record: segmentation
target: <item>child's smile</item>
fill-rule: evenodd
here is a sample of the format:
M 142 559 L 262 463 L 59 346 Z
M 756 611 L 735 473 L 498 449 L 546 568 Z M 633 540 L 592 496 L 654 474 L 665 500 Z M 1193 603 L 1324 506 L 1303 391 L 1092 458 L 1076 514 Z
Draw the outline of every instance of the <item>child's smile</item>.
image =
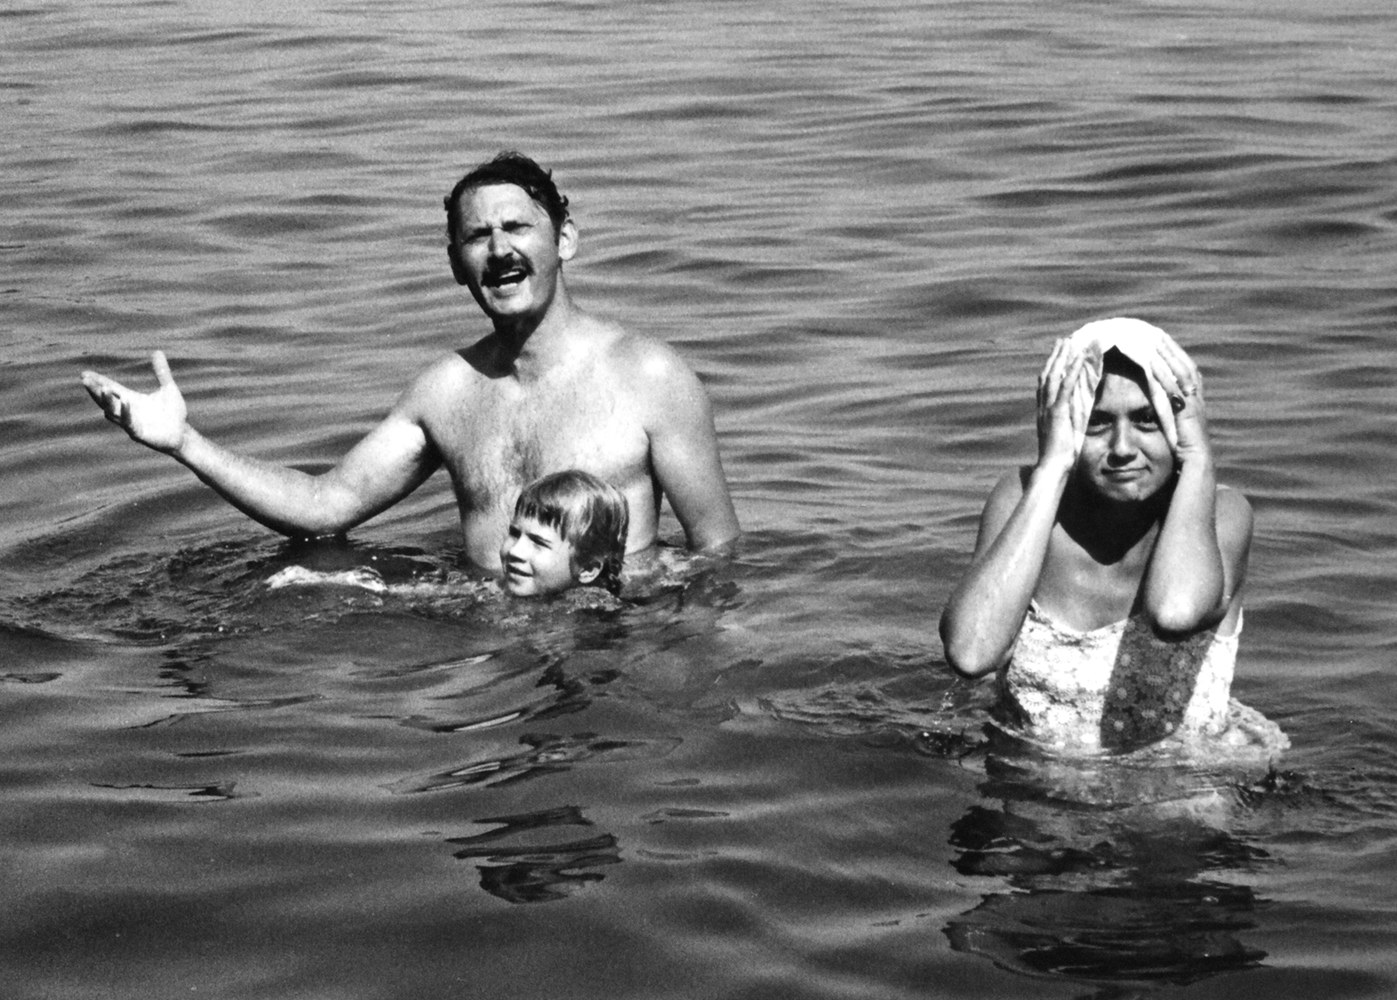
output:
M 502 589 L 515 596 L 542 596 L 566 590 L 575 582 L 572 547 L 555 528 L 527 516 L 512 521 L 501 551 Z

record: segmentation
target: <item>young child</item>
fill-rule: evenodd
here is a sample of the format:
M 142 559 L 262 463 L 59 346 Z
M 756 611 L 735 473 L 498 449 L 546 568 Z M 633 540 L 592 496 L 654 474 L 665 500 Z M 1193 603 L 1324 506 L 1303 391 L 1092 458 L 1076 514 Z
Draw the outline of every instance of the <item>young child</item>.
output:
M 502 589 L 513 596 L 542 596 L 559 593 L 578 585 L 602 587 L 614 595 L 620 590 L 620 572 L 625 552 L 628 528 L 628 504 L 621 491 L 591 474 L 577 470 L 569 470 L 544 476 L 525 487 L 517 501 L 513 518 L 501 549 Z

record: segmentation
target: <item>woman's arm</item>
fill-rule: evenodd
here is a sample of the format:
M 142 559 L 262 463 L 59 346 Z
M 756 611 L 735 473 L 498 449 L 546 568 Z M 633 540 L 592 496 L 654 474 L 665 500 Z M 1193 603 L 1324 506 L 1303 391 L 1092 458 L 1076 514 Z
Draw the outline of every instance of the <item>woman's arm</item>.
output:
M 940 621 L 940 632 L 947 662 L 959 675 L 976 678 L 999 668 L 1009 657 L 1040 575 L 1067 476 L 1037 466 L 1029 472 L 1026 487 L 1019 472 L 1009 473 L 996 485 L 982 513 L 973 562 L 947 602 Z
M 1024 481 L 1018 473 L 1007 475 L 997 484 L 985 506 L 971 566 L 950 597 L 941 617 L 940 632 L 948 664 L 963 676 L 978 677 L 997 669 L 1009 657 L 1042 570 L 1061 499 L 1082 443 L 1095 392 L 1096 374 L 1081 355 L 1073 356 L 1060 340 L 1040 377 L 1038 397 L 1039 459 Z
M 1156 628 L 1165 633 L 1186 633 L 1216 626 L 1227 614 L 1242 584 L 1251 535 L 1251 508 L 1239 493 L 1219 494 L 1207 429 L 1201 377 L 1194 363 L 1169 339 L 1160 351 L 1168 369 L 1153 373 L 1174 405 L 1178 441 L 1174 452 L 1179 474 L 1146 574 L 1142 593 L 1144 612 Z

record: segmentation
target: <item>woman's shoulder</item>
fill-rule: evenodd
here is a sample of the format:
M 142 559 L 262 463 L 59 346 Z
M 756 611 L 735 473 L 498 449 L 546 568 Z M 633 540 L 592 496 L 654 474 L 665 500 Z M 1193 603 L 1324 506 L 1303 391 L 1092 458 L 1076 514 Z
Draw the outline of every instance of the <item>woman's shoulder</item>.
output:
M 1216 491 L 1217 505 L 1219 510 L 1228 509 L 1230 513 L 1237 514 L 1243 513 L 1250 514 L 1252 505 L 1241 491 L 1224 484 L 1217 484 Z
M 1245 546 L 1250 543 L 1253 530 L 1254 516 L 1252 506 L 1243 493 L 1233 488 L 1220 484 L 1215 491 L 1215 519 L 1220 544 L 1227 545 L 1229 541 Z
M 993 487 L 987 500 L 987 506 L 1004 503 L 1015 504 L 1026 492 L 1033 469 L 1033 465 L 1025 465 L 1008 470 L 1000 476 Z
M 993 487 L 981 511 L 980 526 L 980 537 L 977 550 L 994 538 L 1010 516 L 1026 490 L 1027 476 L 1032 467 L 1008 471 L 1000 477 Z

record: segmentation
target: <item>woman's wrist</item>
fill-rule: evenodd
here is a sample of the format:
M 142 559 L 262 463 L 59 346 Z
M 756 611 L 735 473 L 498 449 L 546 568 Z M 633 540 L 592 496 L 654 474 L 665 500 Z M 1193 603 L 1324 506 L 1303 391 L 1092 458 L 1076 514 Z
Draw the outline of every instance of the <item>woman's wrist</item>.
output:
M 1046 483 L 1065 484 L 1075 464 L 1075 460 L 1061 456 L 1041 455 L 1030 472 L 1030 479 L 1035 482 L 1041 481 Z
M 1181 447 L 1175 455 L 1175 459 L 1181 474 L 1186 470 L 1192 474 L 1205 473 L 1212 474 L 1214 467 L 1213 456 L 1211 450 L 1207 445 L 1193 447 Z

